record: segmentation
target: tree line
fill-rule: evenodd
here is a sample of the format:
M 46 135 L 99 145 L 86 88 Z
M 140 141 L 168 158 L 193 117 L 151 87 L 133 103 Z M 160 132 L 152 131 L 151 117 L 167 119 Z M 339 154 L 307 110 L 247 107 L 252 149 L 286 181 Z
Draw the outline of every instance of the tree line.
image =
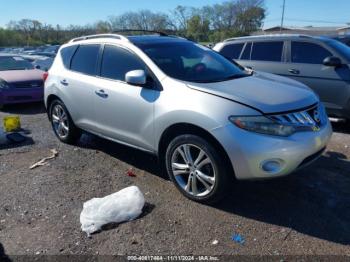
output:
M 30 19 L 23 19 L 19 21 L 10 21 L 5 28 L 0 28 L 0 46 L 33 46 L 45 44 L 61 44 L 75 37 L 91 34 L 102 33 L 107 33 L 124 29 L 162 31 L 170 34 L 182 36 L 200 42 L 216 42 L 231 37 L 247 35 L 261 28 L 266 15 L 266 11 L 264 5 L 264 0 L 230 0 L 219 4 L 209 5 L 198 8 L 183 6 L 179 6 L 167 13 L 144 10 L 129 12 L 120 15 L 107 17 L 109 19 L 97 21 L 96 23 L 83 26 L 72 25 L 65 27 L 58 25 L 55 26 Z

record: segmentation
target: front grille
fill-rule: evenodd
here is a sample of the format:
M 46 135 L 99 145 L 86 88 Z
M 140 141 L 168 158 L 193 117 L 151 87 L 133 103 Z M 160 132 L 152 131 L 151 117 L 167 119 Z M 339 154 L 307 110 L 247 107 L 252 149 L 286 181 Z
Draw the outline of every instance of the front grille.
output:
M 327 116 L 325 111 L 323 105 L 319 104 L 305 110 L 283 114 L 273 115 L 267 116 L 271 119 L 279 123 L 283 124 L 287 124 L 299 126 L 314 126 L 319 127 L 323 126 L 326 122 L 327 120 Z
M 24 82 L 17 82 L 11 84 L 16 88 L 36 88 L 43 87 L 43 81 L 28 81 Z

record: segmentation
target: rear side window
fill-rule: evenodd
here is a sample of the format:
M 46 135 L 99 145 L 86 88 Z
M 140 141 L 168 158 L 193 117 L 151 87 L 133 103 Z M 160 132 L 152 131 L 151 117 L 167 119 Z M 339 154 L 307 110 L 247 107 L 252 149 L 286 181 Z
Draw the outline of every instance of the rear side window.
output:
M 71 65 L 71 70 L 85 74 L 90 75 L 95 75 L 96 66 L 98 58 L 100 47 L 99 45 L 81 45 L 76 52 L 72 60 Z
M 69 69 L 70 67 L 72 56 L 73 56 L 75 52 L 78 47 L 79 46 L 75 45 L 73 46 L 69 46 L 64 48 L 60 51 L 63 63 L 65 67 L 65 68 Z
M 241 53 L 242 49 L 244 45 L 244 43 L 239 43 L 241 44 L 232 44 L 224 46 L 222 50 L 220 52 L 222 55 L 230 59 L 238 59 Z
M 318 64 L 323 64 L 323 60 L 327 57 L 332 56 L 332 55 L 328 50 L 317 44 L 304 42 L 292 42 L 291 45 L 291 61 L 294 63 Z
M 250 60 L 251 51 L 252 43 L 250 42 L 248 43 L 247 43 L 244 49 L 243 53 L 241 57 L 241 60 Z
M 283 43 L 282 41 L 280 42 L 254 42 L 251 56 L 251 60 L 266 61 L 280 62 L 282 58 L 283 47 Z
M 106 45 L 104 49 L 101 68 L 101 75 L 102 77 L 116 80 L 125 81 L 125 76 L 127 72 L 135 70 L 145 70 L 145 67 L 141 60 L 134 54 L 122 48 L 114 46 Z

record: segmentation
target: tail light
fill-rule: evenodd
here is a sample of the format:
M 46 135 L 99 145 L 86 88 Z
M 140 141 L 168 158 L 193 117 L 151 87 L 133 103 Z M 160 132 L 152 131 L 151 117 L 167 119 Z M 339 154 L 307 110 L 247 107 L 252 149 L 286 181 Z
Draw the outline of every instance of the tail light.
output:
M 49 74 L 47 73 L 49 72 L 44 72 L 43 77 L 43 79 L 44 83 L 47 79 Z

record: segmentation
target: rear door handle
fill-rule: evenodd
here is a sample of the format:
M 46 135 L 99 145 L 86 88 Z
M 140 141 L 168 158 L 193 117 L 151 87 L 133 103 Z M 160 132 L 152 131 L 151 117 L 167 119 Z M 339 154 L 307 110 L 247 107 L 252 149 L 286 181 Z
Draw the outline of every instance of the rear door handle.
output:
M 69 85 L 66 79 L 64 79 L 60 81 L 61 84 L 65 86 L 68 86 Z
M 300 74 L 300 71 L 296 69 L 290 69 L 289 72 L 296 75 Z
M 108 96 L 107 92 L 106 94 L 105 92 L 102 88 L 101 90 L 95 91 L 95 94 L 102 98 L 107 98 Z

